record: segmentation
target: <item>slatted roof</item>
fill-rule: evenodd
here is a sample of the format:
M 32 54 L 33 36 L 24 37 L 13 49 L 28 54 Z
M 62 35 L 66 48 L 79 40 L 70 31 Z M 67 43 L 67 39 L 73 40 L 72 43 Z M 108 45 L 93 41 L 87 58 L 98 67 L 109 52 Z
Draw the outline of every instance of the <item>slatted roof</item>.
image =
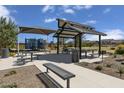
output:
M 21 33 L 26 33 L 39 34 L 49 35 L 49 34 L 57 32 L 55 31 L 57 30 L 46 29 L 42 28 L 30 27 L 25 27 L 21 26 L 19 27 L 20 29 L 19 35 Z
M 57 19 L 58 23 L 58 29 L 56 33 L 55 32 L 54 37 L 57 37 L 59 34 L 59 37 L 72 37 L 72 38 L 79 34 L 80 33 L 85 34 L 89 34 L 98 35 L 105 36 L 107 35 L 101 32 L 96 31 L 95 28 L 88 25 L 78 23 L 74 22 L 61 19 Z

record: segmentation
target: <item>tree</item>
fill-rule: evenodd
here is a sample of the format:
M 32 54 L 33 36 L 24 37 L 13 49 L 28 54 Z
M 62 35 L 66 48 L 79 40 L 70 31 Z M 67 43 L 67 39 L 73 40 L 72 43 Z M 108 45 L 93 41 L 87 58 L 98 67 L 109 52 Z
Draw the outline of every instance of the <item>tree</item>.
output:
M 8 48 L 12 47 L 16 44 L 17 36 L 16 38 L 18 28 L 17 27 L 15 24 L 10 18 L 8 19 L 4 17 L 1 17 L 0 20 L 0 49 L 3 48 Z

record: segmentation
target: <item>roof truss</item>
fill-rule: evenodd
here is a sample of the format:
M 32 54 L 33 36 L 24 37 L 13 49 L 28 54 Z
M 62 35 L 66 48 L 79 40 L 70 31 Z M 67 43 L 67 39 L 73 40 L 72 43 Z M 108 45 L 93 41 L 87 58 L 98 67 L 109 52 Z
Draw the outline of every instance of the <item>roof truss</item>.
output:
M 97 35 L 105 36 L 107 35 L 101 32 L 96 31 L 95 28 L 88 25 L 81 24 L 70 21 L 60 19 L 56 19 L 58 20 L 58 29 L 56 33 L 55 32 L 54 37 L 56 37 L 62 35 L 66 35 L 66 37 L 68 37 L 73 36 L 73 37 L 79 34 L 80 33 L 86 34 L 90 34 Z

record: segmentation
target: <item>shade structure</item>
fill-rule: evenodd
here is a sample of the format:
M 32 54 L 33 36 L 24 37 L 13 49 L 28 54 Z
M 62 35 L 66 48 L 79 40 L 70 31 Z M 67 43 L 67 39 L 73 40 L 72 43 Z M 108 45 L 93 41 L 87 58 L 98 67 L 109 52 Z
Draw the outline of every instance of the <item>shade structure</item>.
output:
M 55 30 L 48 29 L 40 28 L 36 27 L 38 28 L 35 27 L 26 27 L 20 26 L 20 28 L 19 26 L 20 30 L 18 34 L 22 33 L 26 33 L 39 34 L 50 35 L 48 34 L 54 33 L 57 31 Z
M 106 34 L 101 32 L 97 31 L 96 30 L 94 27 L 84 24 L 82 24 L 66 20 L 61 19 L 57 19 L 58 23 L 58 29 L 54 35 L 55 38 L 56 36 L 57 40 L 57 53 L 59 53 L 59 38 L 71 38 L 75 39 L 75 49 L 77 45 L 76 44 L 77 41 L 76 40 L 77 37 L 80 37 L 78 38 L 79 44 L 79 53 L 81 59 L 81 46 L 82 40 L 81 41 L 82 37 L 83 34 L 87 34 L 98 35 L 99 37 L 99 57 L 101 53 L 101 36 L 106 36 Z

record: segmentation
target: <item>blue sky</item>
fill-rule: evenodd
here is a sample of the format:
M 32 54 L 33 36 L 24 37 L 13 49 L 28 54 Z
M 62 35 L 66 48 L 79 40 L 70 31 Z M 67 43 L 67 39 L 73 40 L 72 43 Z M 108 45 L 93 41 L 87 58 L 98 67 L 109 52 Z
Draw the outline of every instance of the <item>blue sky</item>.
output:
M 12 5 L 8 6 L 0 6 L 0 16 L 11 17 L 13 21 L 14 21 L 20 26 L 27 26 L 40 27 L 52 29 L 57 29 L 57 25 L 56 18 L 62 18 L 66 20 L 69 20 L 81 23 L 90 25 L 96 28 L 97 31 L 100 31 L 105 33 L 108 35 L 105 37 L 102 38 L 104 39 L 124 39 L 124 14 L 123 9 L 124 11 L 124 6 L 112 6 L 114 5 L 108 6 L 109 5 L 99 6 L 84 5 L 78 6 L 80 5 L 70 6 L 48 6 L 29 5 L 25 6 L 21 5 L 13 6 L 15 5 Z M 29 36 L 32 38 L 42 38 L 46 39 L 47 37 L 42 35 L 24 34 L 20 34 L 19 36 L 20 42 L 23 42 L 25 38 L 29 38 Z M 93 40 L 97 40 L 97 37 L 93 35 L 88 35 L 87 34 L 86 39 Z M 49 42 L 52 40 L 53 40 L 52 35 L 48 36 Z

